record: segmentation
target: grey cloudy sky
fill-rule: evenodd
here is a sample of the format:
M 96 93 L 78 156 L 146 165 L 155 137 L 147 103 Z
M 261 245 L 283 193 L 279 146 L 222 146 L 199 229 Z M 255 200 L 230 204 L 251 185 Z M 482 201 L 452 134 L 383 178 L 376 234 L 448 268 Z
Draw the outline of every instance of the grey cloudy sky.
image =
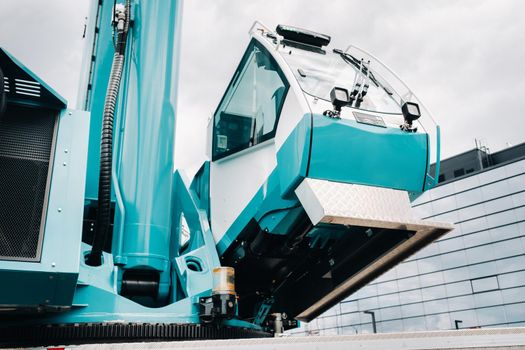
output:
M 176 161 L 178 165 L 195 167 L 197 162 L 204 159 L 206 122 L 218 103 L 248 42 L 248 30 L 256 18 L 272 28 L 281 23 L 303 27 L 331 35 L 335 46 L 344 48 L 351 43 L 372 52 L 398 73 L 433 112 L 442 129 L 444 156 L 449 156 L 474 147 L 474 138 L 482 139 L 494 151 L 505 147 L 507 141 L 515 145 L 525 140 L 525 0 L 391 0 L 369 1 L 347 0 L 186 0 L 184 7 Z M 88 10 L 88 0 L 3 0 L 0 12 L 0 46 L 5 47 L 39 75 L 71 102 L 75 102 L 83 47 L 82 34 L 84 19 Z

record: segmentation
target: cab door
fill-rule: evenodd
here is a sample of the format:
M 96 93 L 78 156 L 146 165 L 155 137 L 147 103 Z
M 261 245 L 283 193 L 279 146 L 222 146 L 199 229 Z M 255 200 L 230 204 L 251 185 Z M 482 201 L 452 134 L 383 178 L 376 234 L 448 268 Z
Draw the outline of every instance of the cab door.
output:
M 227 245 L 233 240 L 250 218 L 241 215 L 245 209 L 266 181 L 276 165 L 276 160 L 274 139 L 280 114 L 290 85 L 275 60 L 261 43 L 252 39 L 231 82 L 214 115 L 212 123 L 211 148 L 210 189 L 211 209 L 211 224 L 216 244 L 223 240 L 218 250 L 222 252 L 221 246 Z

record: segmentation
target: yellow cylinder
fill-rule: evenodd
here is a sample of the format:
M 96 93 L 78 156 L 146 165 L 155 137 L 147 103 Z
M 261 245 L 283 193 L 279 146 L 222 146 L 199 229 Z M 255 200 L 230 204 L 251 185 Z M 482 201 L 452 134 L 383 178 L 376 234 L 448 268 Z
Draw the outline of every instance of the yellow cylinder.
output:
M 235 295 L 235 289 L 234 268 L 230 267 L 218 267 L 213 269 L 212 273 L 213 277 L 213 284 L 212 295 L 221 294 L 228 294 Z

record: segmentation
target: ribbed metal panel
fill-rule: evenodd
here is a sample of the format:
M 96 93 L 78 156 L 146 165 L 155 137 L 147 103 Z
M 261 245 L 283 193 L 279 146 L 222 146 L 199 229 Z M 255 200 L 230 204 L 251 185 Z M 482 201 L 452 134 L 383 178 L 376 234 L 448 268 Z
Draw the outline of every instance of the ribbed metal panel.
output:
M 56 121 L 56 112 L 48 110 L 17 106 L 9 106 L 5 114 L 0 120 L 0 260 L 39 261 L 43 236 L 43 218 L 45 211 L 50 170 L 49 166 L 51 158 Z

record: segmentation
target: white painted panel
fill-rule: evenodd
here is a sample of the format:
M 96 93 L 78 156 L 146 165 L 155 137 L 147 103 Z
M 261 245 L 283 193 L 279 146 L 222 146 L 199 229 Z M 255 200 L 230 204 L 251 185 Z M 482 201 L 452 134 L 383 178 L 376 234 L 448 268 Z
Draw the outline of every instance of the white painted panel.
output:
M 296 126 L 306 113 L 310 113 L 309 109 L 304 109 L 300 104 L 298 100 L 297 93 L 290 88 L 286 99 L 282 109 L 277 128 L 276 133 L 275 141 L 276 149 L 279 150 L 290 134 Z M 299 93 L 302 98 L 302 93 L 300 90 Z
M 267 179 L 270 174 L 276 166 L 275 145 L 273 140 L 268 141 L 225 158 L 211 163 L 210 195 L 211 199 L 211 222 L 213 235 L 216 242 L 219 242 L 225 233 L 237 218 Z

